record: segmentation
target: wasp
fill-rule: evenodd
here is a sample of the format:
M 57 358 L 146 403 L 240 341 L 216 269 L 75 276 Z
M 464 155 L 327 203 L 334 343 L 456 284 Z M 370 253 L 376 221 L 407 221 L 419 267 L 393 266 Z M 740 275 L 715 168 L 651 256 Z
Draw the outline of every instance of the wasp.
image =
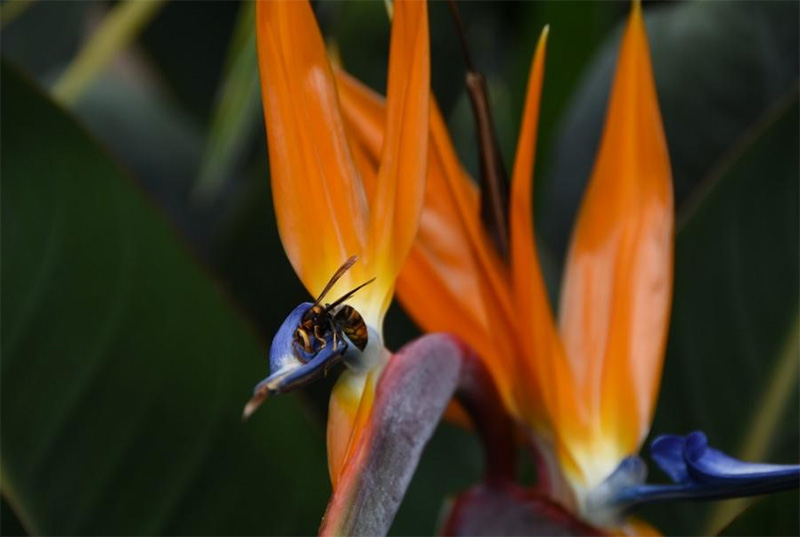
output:
M 358 291 L 367 285 L 373 282 L 375 278 L 370 279 L 353 289 L 330 304 L 321 305 L 324 298 L 337 281 L 350 269 L 357 260 L 357 256 L 352 256 L 336 271 L 307 312 L 303 316 L 294 333 L 294 344 L 305 352 L 297 354 L 302 361 L 306 361 L 305 357 L 315 355 L 326 347 L 329 333 L 332 337 L 333 351 L 337 351 L 340 344 L 346 345 L 343 335 L 361 351 L 365 349 L 368 342 L 368 333 L 366 325 L 360 314 L 351 306 L 343 304 Z
M 269 354 L 270 375 L 255 386 L 253 396 L 245 408 L 243 418 L 249 416 L 271 394 L 283 393 L 305 386 L 327 373 L 330 369 L 343 360 L 351 343 L 360 351 L 364 351 L 368 343 L 368 330 L 363 318 L 353 307 L 345 304 L 355 293 L 375 280 L 373 278 L 363 283 L 329 304 L 323 304 L 324 298 L 340 278 L 353 266 L 357 259 L 355 255 L 348 259 L 334 274 L 313 303 L 306 302 L 297 306 L 284 321 L 274 336 Z

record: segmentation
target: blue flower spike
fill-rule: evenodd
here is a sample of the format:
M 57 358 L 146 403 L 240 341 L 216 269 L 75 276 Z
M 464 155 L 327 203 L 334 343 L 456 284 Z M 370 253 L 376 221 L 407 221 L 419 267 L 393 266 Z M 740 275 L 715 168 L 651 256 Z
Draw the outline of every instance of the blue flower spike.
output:
M 800 465 L 780 465 L 744 462 L 729 456 L 722 452 L 709 446 L 706 435 L 698 430 L 684 437 L 668 435 L 657 437 L 651 445 L 651 455 L 660 468 L 679 485 L 683 485 L 690 493 L 686 498 L 721 499 L 735 497 L 757 495 L 800 487 Z M 680 461 L 676 456 L 679 448 L 682 456 Z
M 317 352 L 310 354 L 295 342 L 295 332 L 305 314 L 314 305 L 308 301 L 296 307 L 283 322 L 273 339 L 269 354 L 270 375 L 256 385 L 253 396 L 246 405 L 243 414 L 243 419 L 247 419 L 269 396 L 288 392 L 306 386 L 324 375 L 345 358 L 351 346 L 342 338 L 335 339 L 332 331 L 325 332 L 325 344 L 320 346 Z
M 651 456 L 660 469 L 672 480 L 674 484 L 645 484 L 640 466 L 644 464 L 639 457 L 629 457 L 607 481 L 612 490 L 605 495 L 606 507 L 609 512 L 622 513 L 644 504 L 674 500 L 714 500 L 759 495 L 800 487 L 800 465 L 784 465 L 753 463 L 741 461 L 709 446 L 706 436 L 702 431 L 696 431 L 686 436 L 664 435 L 658 437 L 651 443 Z M 624 480 L 622 474 L 631 475 L 631 468 L 637 468 L 638 479 Z M 623 486 L 613 486 L 619 482 Z

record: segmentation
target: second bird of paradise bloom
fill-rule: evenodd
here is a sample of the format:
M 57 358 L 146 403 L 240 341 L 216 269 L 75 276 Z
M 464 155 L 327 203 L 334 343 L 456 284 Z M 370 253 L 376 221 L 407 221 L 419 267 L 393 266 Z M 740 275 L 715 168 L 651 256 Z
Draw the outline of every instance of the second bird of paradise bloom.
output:
M 268 396 L 306 384 L 343 360 L 346 366 L 331 395 L 328 428 L 328 462 L 334 492 L 363 434 L 382 372 L 395 357 L 383 346 L 383 319 L 396 287 L 401 303 L 423 330 L 454 333 L 475 350 L 491 373 L 506 408 L 538 455 L 539 491 L 581 519 L 605 529 L 644 531 L 648 526 L 624 518 L 625 508 L 640 502 L 682 496 L 718 497 L 797 486 L 798 468 L 741 464 L 706 446 L 704 436 L 662 437 L 653 448 L 654 458 L 677 484 L 648 487 L 641 459 L 636 456 L 649 431 L 660 384 L 672 296 L 674 216 L 670 166 L 640 5 L 635 2 L 622 39 L 601 144 L 575 227 L 564 274 L 558 323 L 554 318 L 539 265 L 533 223 L 532 182 L 547 33 L 545 28 L 533 57 L 511 182 L 511 199 L 508 212 L 509 258 L 501 258 L 480 221 L 479 192 L 460 164 L 430 90 L 427 8 L 424 1 L 398 0 L 394 4 L 386 101 L 330 63 L 310 5 L 304 1 L 262 1 L 257 3 L 258 49 L 275 207 L 281 239 L 292 266 L 316 302 L 299 305 L 277 333 L 270 354 L 272 375 L 259 384 L 247 414 Z M 334 300 L 345 295 L 348 309 Z

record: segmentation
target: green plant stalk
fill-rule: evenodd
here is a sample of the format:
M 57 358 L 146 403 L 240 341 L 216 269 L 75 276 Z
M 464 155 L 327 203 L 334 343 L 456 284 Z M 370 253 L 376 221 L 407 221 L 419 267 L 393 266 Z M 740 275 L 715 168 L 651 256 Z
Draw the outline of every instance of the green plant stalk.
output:
M 760 405 L 755 409 L 748 427 L 745 429 L 748 433 L 738 455 L 740 459 L 747 461 L 761 461 L 767 454 L 770 443 L 773 439 L 790 398 L 797 386 L 797 379 L 800 372 L 800 315 L 796 315 L 793 321 L 793 327 L 781 351 L 780 357 L 774 367 L 769 381 L 765 388 Z M 751 498 L 744 498 L 720 503 L 710 512 L 704 535 L 716 535 L 755 500 Z
M 126 0 L 112 9 L 79 53 L 52 87 L 52 93 L 56 100 L 68 106 L 74 103 L 97 76 L 107 67 L 110 62 L 138 36 L 140 32 L 164 5 L 165 0 Z
M 197 204 L 204 205 L 212 203 L 223 188 L 255 127 L 259 116 L 259 91 L 257 57 L 255 41 L 255 2 L 242 3 L 228 49 L 223 78 L 220 83 L 217 100 L 205 144 L 204 156 L 192 194 L 192 201 Z

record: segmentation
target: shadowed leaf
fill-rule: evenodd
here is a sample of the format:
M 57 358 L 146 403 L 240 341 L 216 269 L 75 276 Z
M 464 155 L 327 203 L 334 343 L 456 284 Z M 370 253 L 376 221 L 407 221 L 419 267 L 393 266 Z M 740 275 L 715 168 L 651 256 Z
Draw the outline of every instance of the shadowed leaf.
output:
M 2 385 L 2 490 L 28 530 L 38 534 L 215 534 L 313 533 L 317 520 L 307 514 L 321 512 L 328 492 L 322 436 L 307 420 L 296 398 L 278 398 L 246 425 L 240 422 L 240 410 L 267 361 L 260 344 L 175 237 L 174 232 L 108 156 L 68 116 L 3 63 L 2 136 Z

